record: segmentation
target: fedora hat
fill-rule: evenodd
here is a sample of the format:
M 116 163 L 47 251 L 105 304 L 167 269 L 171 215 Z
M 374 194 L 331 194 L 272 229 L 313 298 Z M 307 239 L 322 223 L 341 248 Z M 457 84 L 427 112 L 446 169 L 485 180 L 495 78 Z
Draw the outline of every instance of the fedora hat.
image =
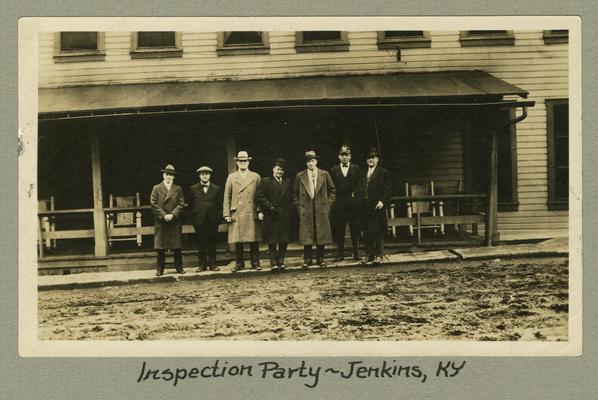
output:
M 203 172 L 204 173 L 213 173 L 213 171 L 210 167 L 206 166 L 201 166 L 201 167 L 196 170 L 196 171 L 198 174 Z
M 177 173 L 174 167 L 170 164 L 168 164 L 165 168 L 161 170 L 161 172 L 166 173 L 173 174 L 171 175 L 176 175 Z
M 283 169 L 286 169 L 287 162 L 285 159 L 279 158 L 280 159 L 276 159 L 273 163 L 274 166 L 278 166 Z
M 318 156 L 317 156 L 316 152 L 312 150 L 310 150 L 305 152 L 305 161 L 308 161 L 312 159 L 317 159 L 320 157 Z
M 349 155 L 351 154 L 351 150 L 349 146 L 343 144 L 339 150 L 338 154 L 341 155 L 346 154 L 344 155 Z
M 247 151 L 239 151 L 237 155 L 237 157 L 235 157 L 235 161 L 251 160 L 252 158 L 248 155 Z
M 368 150 L 367 155 L 368 158 L 373 157 L 379 157 L 379 155 L 378 150 L 374 147 L 373 147 Z

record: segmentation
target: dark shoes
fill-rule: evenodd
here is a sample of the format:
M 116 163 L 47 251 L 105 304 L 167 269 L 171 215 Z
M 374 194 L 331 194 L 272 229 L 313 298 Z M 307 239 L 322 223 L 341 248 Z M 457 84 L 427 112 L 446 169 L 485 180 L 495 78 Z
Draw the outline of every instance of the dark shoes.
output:
M 182 267 L 176 270 L 176 272 L 180 274 L 185 274 L 186 272 Z
M 252 263 L 251 264 L 251 269 L 254 269 L 260 271 L 261 269 L 260 263 L 259 262 L 255 263 L 256 262 Z
M 373 263 L 376 264 L 381 264 L 383 260 L 382 257 L 378 256 L 374 258 Z
M 368 257 L 363 259 L 362 262 L 363 264 L 368 265 L 373 265 L 374 261 L 374 257 L 369 257 L 368 255 Z
M 344 257 L 342 256 L 338 256 L 340 257 L 336 257 L 334 260 L 334 262 L 340 262 L 344 260 Z
M 302 268 L 305 269 L 307 269 L 311 264 L 312 266 L 312 260 L 304 260 L 303 265 L 302 263 Z
M 162 270 L 158 270 L 156 273 L 157 278 L 158 277 L 163 275 L 163 271 Z
M 207 270 L 209 268 L 206 266 L 201 266 L 195 271 L 198 272 L 203 272 Z
M 218 267 L 214 265 L 213 265 L 209 267 L 209 270 L 212 271 L 220 271 L 219 267 Z

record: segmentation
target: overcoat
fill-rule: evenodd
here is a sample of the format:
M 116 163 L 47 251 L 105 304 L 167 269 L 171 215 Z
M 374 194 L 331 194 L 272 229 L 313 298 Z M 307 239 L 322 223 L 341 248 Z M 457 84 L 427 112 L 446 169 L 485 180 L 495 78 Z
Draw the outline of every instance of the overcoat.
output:
M 367 169 L 364 173 L 362 179 L 364 191 L 364 212 L 363 214 L 364 218 L 363 225 L 365 233 L 373 233 L 386 234 L 388 226 L 387 213 L 386 213 L 392 193 L 392 186 L 391 177 L 389 171 L 377 165 L 373 172 L 368 183 L 367 176 Z M 374 209 L 380 200 L 384 205 L 382 209 Z
M 257 173 L 251 171 L 247 171 L 245 177 L 238 171 L 228 176 L 225 186 L 223 204 L 223 217 L 231 217 L 232 221 L 228 226 L 228 243 L 256 242 L 261 241 L 262 237 L 261 225 L 258 220 L 259 207 L 255 201 L 255 195 L 261 179 Z
M 192 221 L 193 225 L 199 226 L 204 224 L 216 226 L 222 222 L 222 211 L 221 207 L 222 203 L 222 191 L 220 187 L 211 183 L 209 184 L 207 192 L 204 193 L 203 187 L 201 183 L 198 183 L 190 187 L 190 196 L 191 198 L 189 204 L 191 211 Z
M 287 243 L 291 241 L 291 222 L 293 209 L 292 186 L 292 180 L 283 177 L 281 184 L 273 177 L 268 177 L 261 180 L 260 184 L 257 191 L 256 198 L 258 205 L 264 214 L 263 227 L 264 240 L 268 243 Z
M 297 209 L 299 216 L 299 242 L 303 245 L 324 245 L 332 243 L 332 237 L 329 217 L 331 208 L 335 200 L 335 187 L 331 178 L 328 172 L 318 168 L 318 173 L 314 198 L 312 199 L 310 195 L 310 187 L 307 169 L 298 173 L 295 179 L 293 191 L 293 202 Z M 314 236 L 314 222 L 315 226 L 316 236 Z
M 181 187 L 173 183 L 169 192 L 162 181 L 161 183 L 153 187 L 150 197 L 150 203 L 154 216 L 154 249 L 180 249 L 182 246 L 182 229 L 181 214 L 185 205 L 184 200 L 183 192 Z M 168 214 L 173 214 L 174 218 L 170 222 L 166 222 L 163 217 Z

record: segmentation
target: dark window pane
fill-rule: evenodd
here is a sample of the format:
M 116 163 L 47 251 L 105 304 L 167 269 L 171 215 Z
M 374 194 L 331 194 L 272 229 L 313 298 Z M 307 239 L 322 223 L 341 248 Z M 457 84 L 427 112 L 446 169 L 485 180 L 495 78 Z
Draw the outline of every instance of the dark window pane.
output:
M 568 200 L 568 168 L 558 168 L 556 171 L 556 200 Z
M 564 29 L 566 30 L 551 30 L 550 33 L 553 34 L 564 35 L 568 35 L 568 30 Z
M 165 47 L 175 47 L 175 32 L 138 32 L 138 48 Z
M 98 42 L 98 37 L 97 32 L 61 32 L 60 39 L 60 47 L 61 51 L 91 50 L 97 50 Z
M 225 32 L 225 45 L 229 45 L 229 46 L 233 45 L 256 44 L 262 44 L 262 32 L 254 32 L 237 31 L 233 32 Z
M 471 35 L 503 35 L 507 33 L 507 31 L 505 30 L 473 30 L 469 31 L 470 36 Z
M 320 41 L 337 41 L 341 40 L 341 35 L 340 31 L 303 31 L 303 42 Z
M 385 31 L 385 38 L 389 39 L 392 38 L 416 37 L 423 37 L 423 31 Z
M 554 182 L 555 186 L 554 191 L 555 200 L 568 201 L 568 187 L 569 181 L 568 177 L 569 169 L 569 153 L 568 108 L 568 103 L 553 104 L 548 110 L 552 110 L 552 120 L 553 124 L 552 129 L 554 147 L 553 152 L 550 156 L 554 157 Z
M 561 104 L 559 105 L 555 105 L 553 109 L 554 115 L 554 125 L 553 130 L 554 128 L 555 137 L 568 137 L 568 104 Z

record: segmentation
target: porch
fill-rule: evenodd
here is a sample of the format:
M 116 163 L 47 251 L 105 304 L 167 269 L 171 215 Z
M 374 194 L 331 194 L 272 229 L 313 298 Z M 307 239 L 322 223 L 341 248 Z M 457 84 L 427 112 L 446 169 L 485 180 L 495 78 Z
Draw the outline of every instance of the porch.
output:
M 301 156 L 306 149 L 315 149 L 321 156 L 319 167 L 329 169 L 336 161 L 336 152 L 342 143 L 353 147 L 353 161 L 363 166 L 366 149 L 373 146 L 379 148 L 383 166 L 391 171 L 394 185 L 387 246 L 408 248 L 414 245 L 443 247 L 468 243 L 492 245 L 498 238 L 496 216 L 501 195 L 508 200 L 509 176 L 499 177 L 500 161 L 510 158 L 510 146 L 503 139 L 511 133 L 513 107 L 530 106 L 533 102 L 516 103 L 501 100 L 504 94 L 526 94 L 521 90 L 485 74 L 476 73 L 477 86 L 486 81 L 485 93 L 464 93 L 462 84 L 472 77 L 428 74 L 426 85 L 436 82 L 442 92 L 449 82 L 459 82 L 458 96 L 419 91 L 420 98 L 411 101 L 413 93 L 396 81 L 392 99 L 366 92 L 365 99 L 344 93 L 342 99 L 332 100 L 303 93 L 303 104 L 296 104 L 296 100 L 270 94 L 269 101 L 241 105 L 236 101 L 215 107 L 212 93 L 210 105 L 175 107 L 173 96 L 161 100 L 168 105 L 158 110 L 145 105 L 132 113 L 113 103 L 111 114 L 99 103 L 85 107 L 103 107 L 100 111 L 76 110 L 66 113 L 52 109 L 40 115 L 39 176 L 39 199 L 54 199 L 54 208 L 39 211 L 38 247 L 40 268 L 73 271 L 90 268 L 109 269 L 125 262 L 130 268 L 153 264 L 153 222 L 148 199 L 151 186 L 161 180 L 159 169 L 169 162 L 180 171 L 176 182 L 186 190 L 196 181 L 195 168 L 206 163 L 216 170 L 212 181 L 222 187 L 228 173 L 235 171 L 234 156 L 239 149 L 247 149 L 253 157 L 251 169 L 263 176 L 269 176 L 272 158 L 283 157 L 289 161 L 288 173 L 291 177 L 304 167 Z M 414 203 L 443 204 L 443 215 L 407 215 L 408 206 Z M 435 194 L 412 196 L 406 190 L 406 184 L 435 182 Z M 184 223 L 185 256 L 193 260 L 193 226 Z M 138 192 L 139 205 L 116 206 L 109 200 L 114 196 L 134 197 Z M 120 226 L 111 223 L 118 214 L 132 215 L 136 225 Z M 226 225 L 221 225 L 220 260 L 227 260 Z M 353 86 L 354 81 L 339 85 L 338 78 L 319 78 L 340 88 Z M 488 93 L 489 84 L 497 85 L 496 80 L 503 85 L 498 92 Z M 75 108 L 73 104 L 61 104 L 62 109 Z M 117 238 L 131 238 L 128 242 L 112 241 Z M 269 96 L 261 87 L 260 96 Z M 433 226 L 429 229 L 416 229 L 420 226 Z M 136 99 L 129 92 L 126 99 Z

